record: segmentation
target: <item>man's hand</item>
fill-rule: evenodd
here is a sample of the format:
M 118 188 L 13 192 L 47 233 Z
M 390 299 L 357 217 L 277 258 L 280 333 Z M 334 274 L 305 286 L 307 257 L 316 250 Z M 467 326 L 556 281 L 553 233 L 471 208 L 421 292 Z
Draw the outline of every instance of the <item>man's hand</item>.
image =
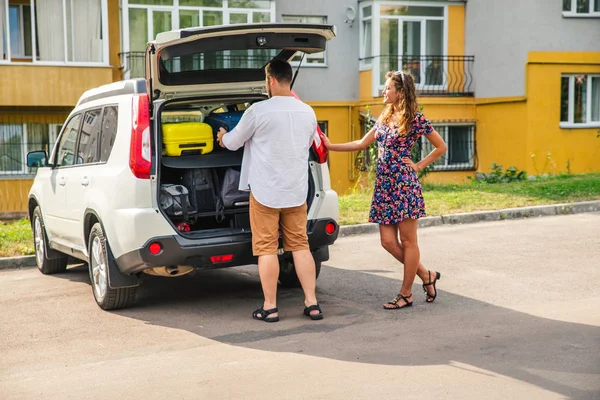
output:
M 227 130 L 225 128 L 221 127 L 220 127 L 218 132 L 217 135 L 217 141 L 220 146 L 224 148 L 225 148 L 225 146 L 222 141 L 223 136 L 227 133 Z

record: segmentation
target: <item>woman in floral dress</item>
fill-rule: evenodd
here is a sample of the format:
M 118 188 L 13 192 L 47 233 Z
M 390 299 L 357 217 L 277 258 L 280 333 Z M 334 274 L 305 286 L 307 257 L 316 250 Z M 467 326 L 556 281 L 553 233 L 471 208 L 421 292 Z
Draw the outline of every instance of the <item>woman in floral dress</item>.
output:
M 377 140 L 378 154 L 375 187 L 368 221 L 379 224 L 381 244 L 388 252 L 404 265 L 404 277 L 399 294 L 391 301 L 382 306 L 388 310 L 412 306 L 412 287 L 416 274 L 422 279 L 427 302 L 432 303 L 437 296 L 436 281 L 440 279 L 441 273 L 425 269 L 421 263 L 417 237 L 418 218 L 426 216 L 425 206 L 417 173 L 431 164 L 446 152 L 446 144 L 422 113 L 418 112 L 418 108 L 414 79 L 410 73 L 404 71 L 388 72 L 383 93 L 384 101 L 387 105 L 375 125 L 362 139 L 342 144 L 332 144 L 327 138 L 323 137 L 324 144 L 332 151 L 361 151 Z M 430 154 L 415 164 L 410 157 L 412 146 L 424 135 L 435 148 Z

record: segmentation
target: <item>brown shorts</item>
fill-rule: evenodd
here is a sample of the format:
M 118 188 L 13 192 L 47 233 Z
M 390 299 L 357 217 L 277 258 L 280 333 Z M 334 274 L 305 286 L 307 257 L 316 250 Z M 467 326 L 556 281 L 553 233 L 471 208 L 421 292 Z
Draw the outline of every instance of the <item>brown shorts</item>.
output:
M 300 206 L 296 207 L 276 209 L 265 206 L 260 203 L 250 194 L 250 221 L 252 233 L 252 246 L 254 256 L 269 255 L 276 255 L 278 252 L 278 241 L 280 228 L 283 235 L 283 247 L 284 251 L 289 251 L 308 250 L 309 248 L 306 230 L 307 226 L 307 207 L 306 203 Z

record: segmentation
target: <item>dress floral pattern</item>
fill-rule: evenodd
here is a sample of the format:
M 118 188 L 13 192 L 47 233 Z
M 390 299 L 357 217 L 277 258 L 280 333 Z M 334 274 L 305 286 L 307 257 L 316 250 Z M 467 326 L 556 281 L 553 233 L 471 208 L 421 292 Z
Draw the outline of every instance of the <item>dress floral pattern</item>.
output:
M 402 161 L 402 157 L 410 157 L 411 149 L 421 136 L 430 134 L 434 130 L 431 124 L 422 113 L 417 112 L 409 133 L 405 137 L 399 136 L 397 128 L 391 128 L 387 125 L 378 123 L 374 126 L 378 149 L 378 156 L 375 186 L 369 218 L 369 222 L 387 225 L 399 223 L 406 219 L 416 219 L 426 216 L 425 207 L 420 181 L 416 172 Z

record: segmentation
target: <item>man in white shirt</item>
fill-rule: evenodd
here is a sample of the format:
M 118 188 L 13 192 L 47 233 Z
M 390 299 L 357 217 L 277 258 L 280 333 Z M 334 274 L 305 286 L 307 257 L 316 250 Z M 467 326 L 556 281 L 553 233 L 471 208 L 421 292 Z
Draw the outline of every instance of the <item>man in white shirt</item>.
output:
M 276 305 L 277 284 L 279 275 L 278 248 L 279 228 L 283 232 L 283 250 L 292 252 L 295 268 L 305 295 L 304 315 L 314 320 L 323 319 L 323 314 L 316 298 L 316 278 L 315 263 L 310 251 L 306 231 L 307 220 L 308 162 L 309 151 L 317 126 L 316 116 L 312 108 L 294 97 L 291 92 L 292 68 L 288 62 L 276 60 L 266 66 L 266 89 L 270 99 L 252 105 L 246 110 L 237 126 L 229 133 L 222 127 L 218 133 L 217 139 L 220 145 L 234 151 L 244 146 L 239 190 L 251 190 L 250 201 L 250 218 L 253 252 L 258 258 L 259 275 L 265 299 L 263 306 L 253 312 L 253 318 L 268 322 L 279 321 L 278 309 Z

